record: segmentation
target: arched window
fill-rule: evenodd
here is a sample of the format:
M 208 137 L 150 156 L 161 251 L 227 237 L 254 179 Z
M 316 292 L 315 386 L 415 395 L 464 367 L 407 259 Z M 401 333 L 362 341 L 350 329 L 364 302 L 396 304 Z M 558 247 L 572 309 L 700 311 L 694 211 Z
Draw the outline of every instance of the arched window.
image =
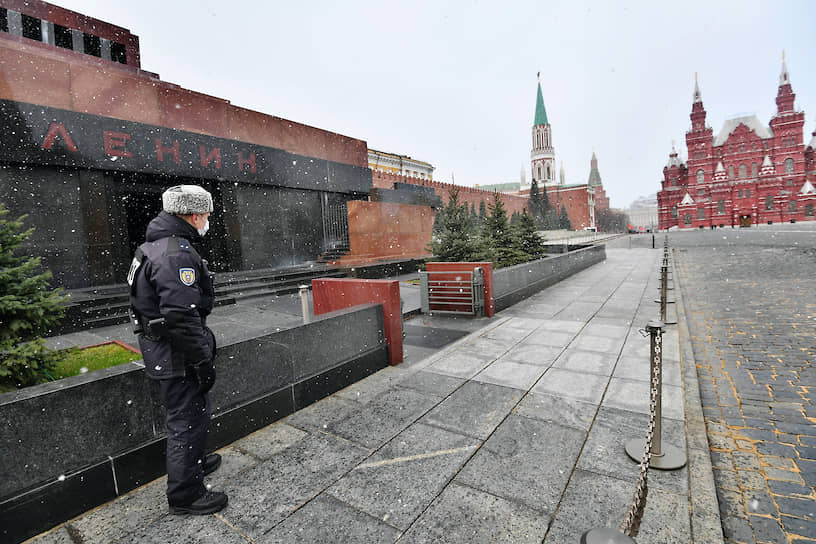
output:
M 734 178 L 734 167 L 733 165 L 729 165 L 728 168 L 728 178 L 729 180 L 733 180 Z
M 785 172 L 786 174 L 790 174 L 794 172 L 794 162 L 792 158 L 789 158 L 785 160 Z
M 546 179 L 551 179 L 551 172 L 550 167 L 551 166 L 547 165 L 546 170 Z
M 739 179 L 743 179 L 747 178 L 747 168 L 745 164 L 741 164 L 740 166 L 739 164 Z
M 758 174 L 758 170 L 757 163 L 752 163 L 751 175 L 753 178 L 757 177 Z
M 773 196 L 771 195 L 767 195 L 765 199 L 765 207 L 766 211 L 770 211 L 773 210 Z
M 538 170 L 538 180 L 541 180 L 541 168 L 539 165 Z
M 792 213 L 797 211 L 797 202 L 795 201 L 789 201 L 789 212 L 793 212 Z
M 696 175 L 698 184 L 704 182 L 704 171 L 701 169 L 699 169 Z
M 705 217 L 705 212 L 704 208 L 699 208 L 698 211 L 698 219 L 704 219 Z
M 813 217 L 814 215 L 814 205 L 812 204 L 807 204 L 805 207 L 805 216 L 809 217 Z
M 678 217 L 678 210 L 677 206 L 673 206 L 671 209 L 671 215 L 672 219 L 677 219 Z
M 684 213 L 684 225 L 689 226 L 691 225 L 691 214 L 686 213 L 685 215 Z
M 719 200 L 718 202 L 717 213 L 721 215 L 725 213 L 725 201 L 723 200 Z

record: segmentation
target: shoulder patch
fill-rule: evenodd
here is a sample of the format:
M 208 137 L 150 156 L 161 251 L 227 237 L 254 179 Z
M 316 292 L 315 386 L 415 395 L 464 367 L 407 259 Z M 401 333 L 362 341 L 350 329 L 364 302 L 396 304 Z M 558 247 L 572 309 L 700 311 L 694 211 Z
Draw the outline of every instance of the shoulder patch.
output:
M 179 276 L 180 280 L 183 284 L 187 286 L 191 286 L 195 283 L 196 279 L 196 273 L 194 268 L 184 267 L 186 268 L 179 268 Z

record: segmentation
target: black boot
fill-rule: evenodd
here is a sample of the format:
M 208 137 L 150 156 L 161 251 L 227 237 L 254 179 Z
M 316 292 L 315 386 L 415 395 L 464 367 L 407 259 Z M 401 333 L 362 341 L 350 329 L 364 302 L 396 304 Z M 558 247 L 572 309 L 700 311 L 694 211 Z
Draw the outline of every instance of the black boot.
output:
M 219 468 L 221 464 L 222 460 L 221 456 L 216 453 L 206 455 L 203 461 L 203 473 L 205 476 L 213 472 Z
M 207 491 L 206 493 L 191 503 L 183 505 L 170 505 L 169 510 L 171 514 L 179 514 L 202 515 L 211 514 L 220 511 L 227 505 L 228 499 L 227 495 L 222 492 L 217 492 Z

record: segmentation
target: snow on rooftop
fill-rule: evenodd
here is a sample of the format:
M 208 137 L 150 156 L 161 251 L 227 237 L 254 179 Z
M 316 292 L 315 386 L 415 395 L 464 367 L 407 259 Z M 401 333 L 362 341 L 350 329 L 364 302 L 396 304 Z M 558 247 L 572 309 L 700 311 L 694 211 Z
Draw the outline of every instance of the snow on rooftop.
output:
M 755 132 L 761 139 L 773 138 L 773 132 L 771 128 L 765 125 L 754 115 L 749 115 L 726 120 L 721 130 L 714 140 L 713 145 L 718 146 L 723 145 L 740 124 L 743 124 L 751 130 Z

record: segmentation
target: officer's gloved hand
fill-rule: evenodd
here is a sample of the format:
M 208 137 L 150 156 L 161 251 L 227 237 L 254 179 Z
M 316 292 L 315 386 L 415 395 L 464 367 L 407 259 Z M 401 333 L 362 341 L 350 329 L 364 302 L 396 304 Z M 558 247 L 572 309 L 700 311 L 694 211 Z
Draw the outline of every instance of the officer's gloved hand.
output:
M 215 367 L 212 361 L 206 361 L 192 367 L 199 384 L 199 393 L 203 394 L 208 392 L 213 387 L 216 377 Z

